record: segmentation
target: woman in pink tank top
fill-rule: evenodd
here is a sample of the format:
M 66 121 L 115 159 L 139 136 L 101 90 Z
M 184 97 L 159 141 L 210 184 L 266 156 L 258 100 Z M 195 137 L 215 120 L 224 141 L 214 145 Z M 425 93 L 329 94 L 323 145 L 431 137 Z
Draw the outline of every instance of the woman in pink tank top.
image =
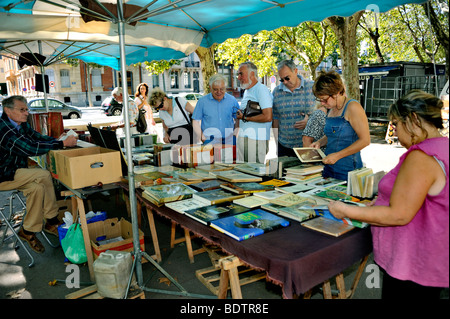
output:
M 413 90 L 390 107 L 388 115 L 391 122 L 396 128 L 396 134 L 402 146 L 408 149 L 401 157 L 396 167 L 385 175 L 378 185 L 378 197 L 373 205 L 366 207 L 351 206 L 340 202 L 333 202 L 329 204 L 330 211 L 337 219 L 346 217 L 370 223 L 372 232 L 374 260 L 383 270 L 383 283 L 382 298 L 439 298 L 441 289 L 449 286 L 449 138 L 441 136 L 440 131 L 443 127 L 441 112 L 443 104 L 439 98 L 419 90 Z

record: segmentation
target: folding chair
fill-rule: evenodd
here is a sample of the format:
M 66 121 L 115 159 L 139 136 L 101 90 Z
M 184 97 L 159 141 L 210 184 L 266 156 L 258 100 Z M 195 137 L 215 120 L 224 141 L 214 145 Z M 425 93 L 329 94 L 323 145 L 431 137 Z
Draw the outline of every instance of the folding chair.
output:
M 8 198 L 6 203 L 0 209 L 0 227 L 5 226 L 0 238 L 0 250 L 5 242 L 10 239 L 15 239 L 14 244 L 14 248 L 17 250 L 21 245 L 30 259 L 29 267 L 32 267 L 34 264 L 34 259 L 25 243 L 21 240 L 16 231 L 22 226 L 26 213 L 26 206 L 25 201 L 21 198 L 19 190 L 13 190 Z M 51 247 L 55 248 L 59 246 L 59 243 L 56 245 L 51 242 L 45 233 L 41 231 L 42 236 L 44 237 Z M 15 207 L 14 204 L 15 200 L 19 202 L 19 207 Z M 9 205 L 9 214 L 3 210 Z M 8 228 L 13 234 L 7 236 L 7 232 Z M 7 192 L 5 191 L 0 191 L 0 192 Z

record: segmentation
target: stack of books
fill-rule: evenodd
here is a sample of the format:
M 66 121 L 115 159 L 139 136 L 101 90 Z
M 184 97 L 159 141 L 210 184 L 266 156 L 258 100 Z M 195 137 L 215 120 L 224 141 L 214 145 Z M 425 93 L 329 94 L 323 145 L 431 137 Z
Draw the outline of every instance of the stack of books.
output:
M 321 178 L 324 166 L 321 164 L 315 163 L 304 163 L 293 167 L 285 168 L 285 179 L 289 181 L 296 182 L 307 182 L 313 180 Z

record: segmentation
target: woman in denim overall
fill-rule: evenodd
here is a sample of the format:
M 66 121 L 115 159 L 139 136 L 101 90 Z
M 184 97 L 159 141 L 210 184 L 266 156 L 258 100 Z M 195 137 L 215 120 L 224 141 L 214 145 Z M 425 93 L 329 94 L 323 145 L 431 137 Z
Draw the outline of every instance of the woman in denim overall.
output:
M 311 144 L 311 147 L 319 148 L 326 145 L 324 164 L 323 177 L 331 177 L 343 180 L 347 180 L 348 172 L 363 167 L 360 151 L 370 143 L 370 135 L 367 118 L 364 110 L 360 104 L 356 100 L 348 98 L 345 93 L 345 87 L 339 75 L 333 71 L 325 73 L 321 73 L 314 84 L 313 91 L 318 101 L 328 109 L 325 128 L 324 129 L 325 136 L 318 141 Z

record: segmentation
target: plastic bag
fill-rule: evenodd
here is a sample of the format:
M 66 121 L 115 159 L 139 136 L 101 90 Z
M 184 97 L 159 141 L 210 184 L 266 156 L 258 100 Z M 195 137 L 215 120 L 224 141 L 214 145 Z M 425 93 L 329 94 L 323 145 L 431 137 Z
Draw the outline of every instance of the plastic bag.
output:
M 147 129 L 147 122 L 145 116 L 146 111 L 142 108 L 138 110 L 140 111 L 139 112 L 136 123 L 136 129 L 137 129 L 139 133 L 145 133 Z
M 61 245 L 63 249 L 65 255 L 67 259 L 71 262 L 75 264 L 79 264 L 87 262 L 87 256 L 85 248 L 83 235 L 80 223 L 75 223 L 70 226 L 65 237 L 61 241 Z

